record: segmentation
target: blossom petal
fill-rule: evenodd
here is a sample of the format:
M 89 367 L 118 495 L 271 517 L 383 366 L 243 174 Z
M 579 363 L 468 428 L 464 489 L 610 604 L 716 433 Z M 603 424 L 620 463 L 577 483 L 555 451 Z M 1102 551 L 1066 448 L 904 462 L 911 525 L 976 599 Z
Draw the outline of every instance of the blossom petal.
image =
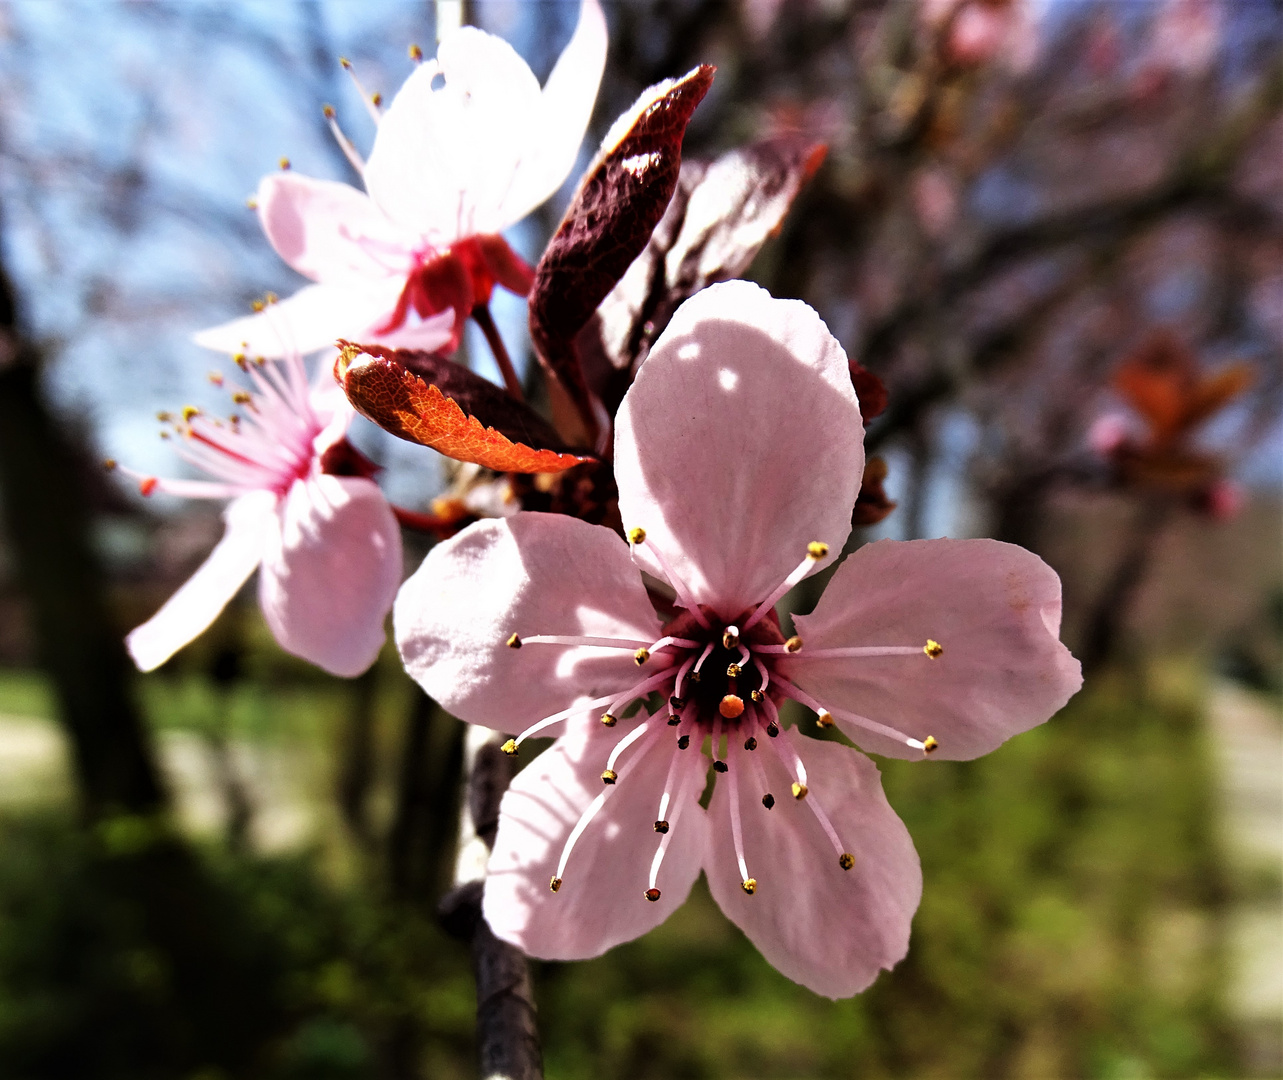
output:
M 575 164 L 594 106 L 607 54 L 607 29 L 605 19 L 597 0 L 583 0 L 576 29 L 544 86 L 532 128 L 526 138 L 527 149 L 520 162 L 511 189 L 504 198 L 501 216 L 508 223 L 519 221 L 558 190 Z
M 366 194 L 346 184 L 307 177 L 291 172 L 280 172 L 263 177 L 256 196 L 258 216 L 269 241 L 283 260 L 304 276 L 328 283 L 388 277 L 403 279 L 413 267 L 412 240 L 385 217 Z
M 819 540 L 838 552 L 849 533 L 851 515 L 863 469 L 863 430 L 845 355 L 816 313 L 798 300 L 778 300 L 750 282 L 736 281 L 713 285 L 683 303 L 646 359 L 619 410 L 615 448 L 621 512 L 627 527 L 643 526 L 649 538 L 634 554 L 643 569 L 664 577 L 647 550 L 653 543 L 698 598 L 729 619 L 763 599 L 805 558 L 807 542 Z
M 305 286 L 290 297 L 273 304 L 256 314 L 241 318 L 198 332 L 193 339 L 198 345 L 219 351 L 275 358 L 294 353 L 305 355 L 333 345 L 340 338 L 369 342 L 377 338 L 370 328 L 385 322 L 392 312 L 404 282 L 395 278 L 366 287 L 318 284 Z
M 565 960 L 589 958 L 643 934 L 664 921 L 684 901 L 700 870 L 706 845 L 706 818 L 696 801 L 698 786 L 688 785 L 688 801 L 673 828 L 658 882 L 662 896 L 652 903 L 645 898 L 651 861 L 660 839 L 653 829 L 672 753 L 681 753 L 663 733 L 648 751 L 639 745 L 632 760 L 623 756 L 618 781 L 601 810 L 577 840 L 558 892 L 549 889 L 567 838 L 585 810 L 603 790 L 601 775 L 610 750 L 620 736 L 600 728 L 562 738 L 518 775 L 502 799 L 498 831 L 486 881 L 482 911 L 495 934 L 539 958 Z M 687 751 L 692 763 L 699 754 Z
M 854 552 L 837 570 L 812 615 L 794 617 L 805 644 L 802 653 L 781 663 L 783 673 L 828 708 L 845 710 L 895 728 L 921 741 L 932 735 L 939 741 L 938 758 L 967 759 L 989 752 L 1010 737 L 1046 721 L 1081 685 L 1080 665 L 1058 639 L 1062 594 L 1057 574 L 1037 556 L 1015 545 L 981 540 L 878 541 Z M 924 655 L 806 661 L 806 651 L 851 646 L 923 646 L 930 638 L 944 647 L 934 661 Z M 895 757 L 919 757 L 921 752 L 843 720 L 836 718 L 843 731 L 866 750 Z
M 645 670 L 637 668 L 631 650 L 532 644 L 514 650 L 505 644 L 512 634 L 596 636 L 650 642 L 659 638 L 660 624 L 624 543 L 610 530 L 561 515 L 521 513 L 507 519 L 479 521 L 433 549 L 401 589 L 394 610 L 394 633 L 407 672 L 436 700 L 463 720 L 516 733 L 538 720 L 570 707 L 576 700 L 625 690 L 660 664 L 657 656 Z
M 294 482 L 279 513 L 279 528 L 271 534 L 260 577 L 260 601 L 265 619 L 281 647 L 333 674 L 350 678 L 367 669 L 375 660 L 385 639 L 384 620 L 396 594 L 402 571 L 400 531 L 391 510 L 376 484 L 364 478 L 321 475 Z
M 911 920 L 921 897 L 921 867 L 907 829 L 887 803 L 876 767 L 863 755 L 839 744 L 798 737 L 794 742 L 806 768 L 809 793 L 802 801 L 789 796 L 791 780 L 769 742 L 755 752 L 777 802 L 771 810 L 764 808 L 753 770 L 743 766 L 747 753 L 738 753 L 730 766 L 739 769 L 739 792 L 747 867 L 757 883 L 753 896 L 744 892 L 732 842 L 728 777 L 719 776 L 710 805 L 707 874 L 711 893 L 726 915 L 737 924 L 776 969 L 809 989 L 832 998 L 850 997 L 869 986 L 882 968 L 890 968 L 907 953 Z M 838 855 L 808 801 L 814 799 L 826 814 L 854 863 L 850 870 L 841 869 Z
M 506 41 L 472 27 L 465 27 L 447 36 L 439 45 L 437 60 L 421 64 L 408 78 L 384 114 L 364 173 L 367 190 L 378 207 L 398 225 L 421 235 L 440 248 L 468 235 L 498 232 L 510 222 L 502 220 L 501 207 L 513 181 L 527 137 L 535 125 L 540 97 L 539 84 L 527 65 Z M 445 84 L 433 89 L 439 75 Z
M 140 671 L 152 671 L 207 629 L 260 563 L 273 525 L 276 496 L 269 492 L 259 491 L 242 495 L 230 503 L 224 512 L 226 531 L 207 559 L 150 620 L 134 629 L 126 638 L 127 649 Z

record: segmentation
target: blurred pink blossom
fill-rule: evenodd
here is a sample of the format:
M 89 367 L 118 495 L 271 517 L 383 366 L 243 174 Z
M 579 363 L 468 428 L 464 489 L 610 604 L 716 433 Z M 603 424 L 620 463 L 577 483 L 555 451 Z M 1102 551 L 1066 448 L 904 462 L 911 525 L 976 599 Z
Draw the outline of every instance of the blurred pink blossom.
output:
M 1089 428 L 1087 435 L 1087 444 L 1093 452 L 1103 458 L 1110 459 L 1132 436 L 1132 426 L 1128 417 L 1120 413 L 1112 412 L 1098 417 Z
M 841 563 L 813 614 L 796 620 L 800 638 L 785 640 L 774 605 L 792 585 L 833 560 L 846 541 L 863 466 L 862 423 L 844 352 L 811 308 L 738 281 L 711 286 L 683 304 L 645 361 L 619 412 L 615 448 L 620 510 L 631 540 L 570 517 L 530 513 L 475 524 L 433 550 L 401 591 L 394 610 L 395 635 L 408 672 L 438 701 L 465 720 L 518 734 L 504 749 L 560 728 L 563 736 L 517 776 L 505 796 L 485 889 L 484 914 L 494 933 L 540 958 L 592 957 L 659 924 L 682 902 L 702 869 L 717 903 L 780 972 L 834 999 L 857 993 L 905 954 L 922 876 L 911 838 L 885 800 L 874 763 L 841 743 L 810 738 L 780 724 L 779 704 L 792 698 L 868 750 L 894 757 L 971 759 L 1049 718 L 1080 685 L 1078 664 L 1059 641 L 1060 583 L 1053 570 L 1024 549 L 988 540 L 879 542 L 860 549 Z M 672 589 L 675 604 L 663 622 L 639 570 Z M 707 738 L 717 779 L 707 811 L 699 803 L 708 777 Z
M 141 671 L 153 670 L 208 627 L 257 567 L 259 571 L 259 598 L 264 618 L 282 648 L 338 676 L 354 676 L 372 665 L 385 639 L 384 622 L 400 582 L 402 566 L 400 531 L 393 513 L 376 484 L 364 475 L 332 475 L 333 471 L 352 472 L 350 462 L 359 457 L 346 446 L 345 433 L 354 413 L 340 389 L 328 377 L 318 390 L 309 386 L 299 357 L 259 365 L 242 362 L 256 390 L 233 395 L 244 412 L 224 422 L 189 408 L 172 420 L 178 456 L 211 476 L 210 480 L 159 479 L 121 470 L 136 479 L 144 496 L 158 491 L 191 498 L 232 499 L 225 511 L 226 532 L 207 560 L 152 618 L 127 635 L 127 649 Z
M 1029 0 L 923 0 L 920 18 L 928 29 L 945 32 L 943 51 L 950 61 L 964 66 L 981 65 L 1000 60 L 1009 70 L 1019 73 L 1029 69 L 1036 57 L 1038 43 L 1035 19 Z
M 198 333 L 195 341 L 212 349 L 266 356 L 312 352 L 341 338 L 396 347 L 453 351 L 472 307 L 487 303 L 496 283 L 524 296 L 533 272 L 499 234 L 552 196 L 573 168 L 594 104 L 606 54 L 606 24 L 597 0 L 583 0 L 577 28 L 542 90 L 526 63 L 503 39 L 466 26 L 443 38 L 436 58 L 419 65 L 378 119 L 378 130 L 368 162 L 363 162 L 335 126 L 336 136 L 364 178 L 366 191 L 285 171 L 263 178 L 254 201 L 263 229 L 276 251 L 291 267 L 314 281 L 275 307 L 273 321 L 255 314 Z

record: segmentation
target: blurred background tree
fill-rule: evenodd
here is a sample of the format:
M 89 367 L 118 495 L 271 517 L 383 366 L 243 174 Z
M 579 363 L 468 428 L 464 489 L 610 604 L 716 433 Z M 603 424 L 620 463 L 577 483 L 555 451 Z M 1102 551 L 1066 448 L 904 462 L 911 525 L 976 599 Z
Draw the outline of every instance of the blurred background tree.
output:
M 1066 639 L 1090 666 L 1089 686 L 1062 716 L 979 763 L 883 768 L 890 800 L 910 825 L 923 858 L 927 887 L 909 960 L 854 1002 L 819 1001 L 772 971 L 699 895 L 659 932 L 588 965 L 542 966 L 536 974 L 549 1073 L 557 1076 L 1267 1077 L 1283 1072 L 1278 834 L 1283 581 L 1279 563 L 1283 388 L 1283 11 L 1275 0 L 636 0 L 607 6 L 612 48 L 593 130 L 598 137 L 645 85 L 712 61 L 719 75 L 687 134 L 687 157 L 709 157 L 754 138 L 792 132 L 829 144 L 828 158 L 749 273 L 777 295 L 803 297 L 889 390 L 889 409 L 866 426 L 897 510 L 851 538 L 990 535 L 1038 550 L 1064 579 Z M 392 92 L 410 68 L 405 46 L 435 37 L 429 3 L 0 5 L 0 224 L 5 280 L 0 349 L 0 1072 L 17 1077 L 470 1076 L 472 994 L 466 954 L 437 924 L 433 905 L 449 877 L 462 742 L 458 725 L 420 696 L 390 654 L 358 681 L 343 685 L 280 654 L 246 603 L 152 677 L 128 680 L 118 638 L 159 604 L 214 544 L 217 516 L 143 503 L 92 467 L 108 454 L 146 471 L 174 471 L 150 414 L 215 398 L 205 374 L 220 365 L 186 336 L 292 284 L 242 200 L 283 155 L 306 174 L 355 181 L 320 114 L 326 102 L 362 148 L 371 132 L 336 57 L 349 56 L 367 89 Z M 468 19 L 509 38 L 544 78 L 575 20 L 574 3 L 469 3 Z M 454 477 L 435 455 L 365 428 L 357 435 L 397 502 L 422 507 Z M 511 238 L 533 258 L 570 193 L 565 190 Z M 522 306 L 496 308 L 511 345 L 521 336 Z

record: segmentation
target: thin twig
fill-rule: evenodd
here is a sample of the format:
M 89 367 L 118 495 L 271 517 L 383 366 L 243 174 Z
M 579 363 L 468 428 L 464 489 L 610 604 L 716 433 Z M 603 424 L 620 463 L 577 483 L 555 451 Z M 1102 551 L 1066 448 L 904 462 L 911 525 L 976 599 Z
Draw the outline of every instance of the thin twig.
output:
M 472 310 L 472 316 L 484 334 L 503 376 L 507 390 L 517 401 L 524 401 L 524 391 L 505 345 L 491 314 L 487 304 L 479 304 Z

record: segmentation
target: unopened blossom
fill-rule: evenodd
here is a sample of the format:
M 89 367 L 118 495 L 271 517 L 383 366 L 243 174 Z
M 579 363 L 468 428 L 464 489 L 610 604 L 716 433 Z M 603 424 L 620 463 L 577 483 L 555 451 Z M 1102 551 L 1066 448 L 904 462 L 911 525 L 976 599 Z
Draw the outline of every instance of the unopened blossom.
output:
M 189 407 L 179 417 L 162 416 L 172 427 L 168 434 L 179 456 L 211 478 L 199 480 L 155 478 L 120 469 L 137 480 L 144 496 L 159 491 L 190 498 L 231 499 L 224 513 L 226 532 L 206 561 L 152 618 L 127 635 L 127 649 L 141 671 L 153 670 L 204 631 L 257 568 L 262 615 L 281 647 L 337 676 L 353 677 L 372 665 L 386 637 L 384 623 L 400 582 L 402 566 L 400 531 L 392 510 L 376 484 L 364 475 L 333 475 L 362 460 L 346 445 L 345 434 L 354 412 L 339 388 L 328 379 L 318 390 L 309 386 L 301 359 L 297 355 L 254 364 L 238 357 L 255 389 L 232 394 L 239 411 L 224 421 Z
M 214 349 L 275 357 L 290 350 L 306 354 L 340 339 L 433 351 L 456 348 L 465 318 L 490 299 L 495 283 L 523 296 L 529 290 L 533 272 L 499 234 L 545 201 L 561 186 L 574 164 L 594 105 L 606 53 L 606 26 L 597 0 L 583 0 L 577 29 L 542 89 L 526 63 L 504 40 L 472 27 L 463 27 L 442 39 L 436 58 L 420 63 L 382 114 L 374 107 L 379 126 L 368 161 L 362 162 L 349 142 L 334 128 L 348 156 L 364 176 L 365 192 L 343 183 L 310 178 L 285 170 L 264 178 L 253 201 L 266 236 L 286 263 L 313 282 L 275 306 L 273 321 L 256 314 L 199 333 L 196 342 Z
M 592 957 L 661 923 L 683 900 L 702 870 L 717 903 L 780 972 L 835 999 L 858 992 L 904 955 L 921 889 L 920 865 L 907 831 L 884 797 L 875 765 L 860 752 L 782 724 L 779 707 L 791 698 L 868 750 L 896 757 L 972 758 L 1050 717 L 1080 685 L 1078 664 L 1059 641 L 1060 585 L 1055 573 L 1027 550 L 989 540 L 882 541 L 860 549 L 839 565 L 816 609 L 786 638 L 773 605 L 799 580 L 836 560 L 848 535 L 863 464 L 862 424 L 845 354 L 812 309 L 737 281 L 704 290 L 681 307 L 642 366 L 619 411 L 615 448 L 620 511 L 630 539 L 572 518 L 531 513 L 474 524 L 432 552 L 400 592 L 394 611 L 395 636 L 408 672 L 460 718 L 514 734 L 504 748 L 518 754 L 529 737 L 560 734 L 555 744 L 517 775 L 505 797 L 485 888 L 484 914 L 496 934 L 540 958 Z M 646 580 L 665 583 L 674 605 L 661 615 Z M 700 806 L 711 760 L 715 784 L 707 811 Z

